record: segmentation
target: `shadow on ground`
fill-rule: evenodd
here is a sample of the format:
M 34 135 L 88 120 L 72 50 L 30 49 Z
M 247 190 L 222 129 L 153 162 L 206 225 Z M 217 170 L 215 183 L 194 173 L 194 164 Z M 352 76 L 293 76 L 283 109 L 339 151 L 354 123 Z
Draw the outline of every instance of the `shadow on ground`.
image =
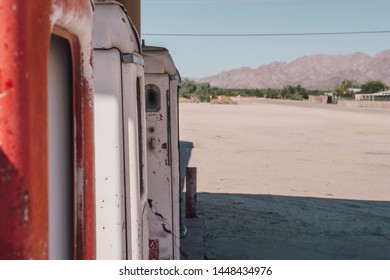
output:
M 180 231 L 181 239 L 180 243 L 181 259 L 198 260 L 204 259 L 203 245 L 204 227 L 204 220 L 201 218 L 186 218 L 185 215 L 185 182 L 186 168 L 190 166 L 188 166 L 191 155 L 192 150 L 194 147 L 192 142 L 180 141 L 180 184 L 181 188 L 180 207 L 180 218 L 181 224 Z
M 192 150 L 194 147 L 192 142 L 185 141 L 181 141 L 179 142 L 180 156 L 180 183 L 181 189 L 183 192 L 185 177 L 186 171 L 186 167 L 188 167 L 189 161 L 191 156 Z
M 380 201 L 364 201 L 300 197 L 265 195 L 229 194 L 198 193 L 198 212 L 205 220 L 204 254 L 206 259 L 269 259 L 273 260 L 284 259 L 288 260 L 297 259 L 305 260 L 310 259 L 318 260 L 345 259 L 390 259 L 390 202 Z

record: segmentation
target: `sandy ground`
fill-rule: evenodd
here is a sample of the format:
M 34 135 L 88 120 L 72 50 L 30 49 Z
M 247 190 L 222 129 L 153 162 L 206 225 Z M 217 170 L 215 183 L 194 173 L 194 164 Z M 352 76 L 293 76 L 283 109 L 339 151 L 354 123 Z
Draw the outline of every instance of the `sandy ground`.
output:
M 337 105 L 313 104 L 304 102 L 266 101 L 261 99 L 236 105 L 180 104 L 180 122 L 183 163 L 198 168 L 198 212 L 205 220 L 205 235 L 204 246 L 206 258 L 211 259 L 390 259 L 390 111 L 383 111 L 364 109 L 349 109 Z

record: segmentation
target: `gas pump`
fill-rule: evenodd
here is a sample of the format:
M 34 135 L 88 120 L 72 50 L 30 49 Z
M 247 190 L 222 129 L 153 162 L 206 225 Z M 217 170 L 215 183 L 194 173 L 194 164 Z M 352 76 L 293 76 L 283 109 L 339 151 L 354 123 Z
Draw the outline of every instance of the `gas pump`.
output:
M 123 6 L 114 1 L 98 1 L 95 8 L 94 19 L 93 45 L 94 51 L 94 96 L 96 175 L 95 179 L 96 187 L 96 209 L 97 259 L 147 259 L 149 255 L 147 192 L 145 129 L 144 67 L 138 35 Z
M 145 62 L 145 81 L 147 142 L 148 170 L 149 226 L 150 238 L 154 243 L 153 249 L 150 253 L 151 259 L 180 259 L 180 222 L 179 215 L 180 211 L 179 198 L 180 188 L 179 165 L 179 139 L 178 116 L 178 92 L 179 76 L 174 63 L 167 49 L 159 47 L 143 46 L 143 54 Z
M 91 45 L 93 4 L 88 0 L 53 0 L 41 1 L 38 6 L 35 1 L 5 0 L 1 2 L 0 17 L 0 62 L 0 178 L 0 225 L 0 259 L 95 259 L 95 233 L 93 129 L 92 79 L 92 50 Z

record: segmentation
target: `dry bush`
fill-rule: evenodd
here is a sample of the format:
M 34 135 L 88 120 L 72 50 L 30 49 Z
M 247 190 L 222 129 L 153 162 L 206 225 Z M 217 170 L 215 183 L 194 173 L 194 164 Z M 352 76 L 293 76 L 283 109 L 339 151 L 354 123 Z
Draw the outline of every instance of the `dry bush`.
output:
M 197 97 L 193 98 L 189 98 L 179 97 L 179 103 L 198 103 L 200 102 L 199 99 L 195 98 Z
M 221 96 L 220 97 L 216 99 L 212 99 L 210 103 L 213 104 L 222 104 L 237 105 L 238 103 L 230 98 L 231 97 Z

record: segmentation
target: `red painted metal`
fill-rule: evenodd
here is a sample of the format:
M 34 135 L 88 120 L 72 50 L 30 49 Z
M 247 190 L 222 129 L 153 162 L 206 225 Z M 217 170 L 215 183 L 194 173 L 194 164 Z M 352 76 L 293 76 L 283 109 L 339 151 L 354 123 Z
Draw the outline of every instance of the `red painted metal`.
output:
M 38 6 L 35 1 L 13 0 L 1 0 L 0 6 L 0 184 L 0 259 L 48 259 L 48 128 L 47 93 L 48 55 L 51 33 L 54 32 L 69 39 L 72 49 L 74 73 L 75 149 L 75 191 L 77 201 L 75 258 L 84 259 L 95 259 L 94 210 L 93 137 L 93 116 L 91 83 L 86 76 L 84 60 L 91 61 L 91 53 L 80 47 L 80 39 L 90 38 L 88 26 L 77 29 L 78 19 L 82 19 L 84 24 L 92 21 L 92 7 L 89 0 L 62 0 L 41 1 Z

